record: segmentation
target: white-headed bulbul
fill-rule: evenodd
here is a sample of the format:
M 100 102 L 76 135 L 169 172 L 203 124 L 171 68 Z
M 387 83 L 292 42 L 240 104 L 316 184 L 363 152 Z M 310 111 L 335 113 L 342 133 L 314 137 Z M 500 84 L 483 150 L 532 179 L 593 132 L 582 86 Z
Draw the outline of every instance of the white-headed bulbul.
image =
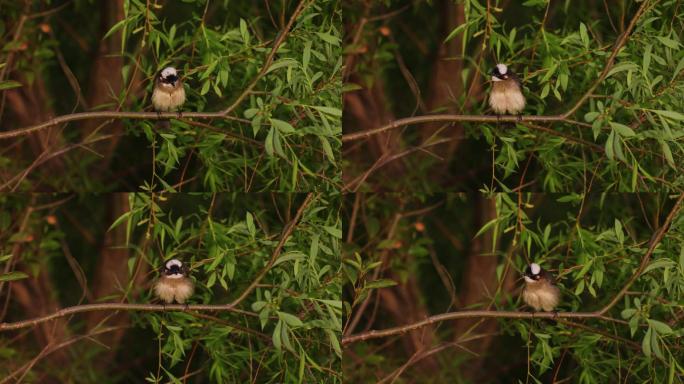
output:
M 555 285 L 554 278 L 549 272 L 545 270 L 535 263 L 531 263 L 526 269 L 524 274 L 525 286 L 522 292 L 522 296 L 525 303 L 537 311 L 543 310 L 549 312 L 554 311 L 554 308 L 559 304 L 560 298 L 560 289 Z
M 160 277 L 154 285 L 155 294 L 167 304 L 173 303 L 175 301 L 183 305 L 189 297 L 194 293 L 194 283 L 188 276 L 188 269 L 182 262 L 176 259 L 173 259 L 166 262 L 164 266 Z
M 185 101 L 185 92 L 182 80 L 180 78 L 177 71 L 174 67 L 165 67 L 159 74 L 156 79 L 152 99 L 153 108 L 158 112 L 171 112 L 176 111 L 180 114 L 181 107 Z M 165 120 L 161 123 L 168 126 L 168 120 Z
M 492 87 L 489 99 L 489 104 L 494 112 L 498 115 L 508 114 L 513 115 L 520 115 L 525 107 L 525 98 L 522 92 L 522 85 L 520 79 L 504 64 L 497 64 L 491 72 Z

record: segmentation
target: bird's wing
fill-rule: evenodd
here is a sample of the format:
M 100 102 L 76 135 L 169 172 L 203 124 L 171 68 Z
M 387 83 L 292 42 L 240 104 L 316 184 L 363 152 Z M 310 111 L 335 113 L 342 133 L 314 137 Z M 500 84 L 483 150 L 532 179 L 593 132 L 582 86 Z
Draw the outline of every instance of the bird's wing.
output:
M 522 84 L 522 82 L 520 78 L 513 72 L 510 73 L 510 78 L 512 78 L 514 80 L 521 90 L 523 89 Z

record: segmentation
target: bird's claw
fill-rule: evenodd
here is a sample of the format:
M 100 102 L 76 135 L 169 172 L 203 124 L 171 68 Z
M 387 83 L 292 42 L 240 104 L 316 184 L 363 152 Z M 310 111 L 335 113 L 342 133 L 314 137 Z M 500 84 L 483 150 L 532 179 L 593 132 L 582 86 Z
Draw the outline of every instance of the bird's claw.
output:
M 518 114 L 517 117 L 517 121 L 520 122 L 522 121 L 522 114 Z
M 182 112 L 183 111 L 179 110 L 178 109 L 177 114 L 178 119 L 182 118 Z

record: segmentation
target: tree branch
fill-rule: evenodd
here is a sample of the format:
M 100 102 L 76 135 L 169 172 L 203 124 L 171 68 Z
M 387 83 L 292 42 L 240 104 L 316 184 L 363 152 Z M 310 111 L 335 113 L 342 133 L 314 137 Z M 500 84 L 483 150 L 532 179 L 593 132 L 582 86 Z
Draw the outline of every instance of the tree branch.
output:
M 174 112 L 165 112 L 161 113 L 153 112 L 137 112 L 115 111 L 98 111 L 96 112 L 83 112 L 60 116 L 36 125 L 14 130 L 4 132 L 0 132 L 0 139 L 6 139 L 29 134 L 33 132 L 42 130 L 52 126 L 68 122 L 89 119 L 100 118 L 119 119 L 123 118 L 156 120 L 160 118 L 173 119 L 178 118 L 178 114 Z M 243 123 L 252 123 L 249 120 L 228 116 L 221 112 L 189 112 L 181 114 L 183 118 L 216 119 L 214 118 L 237 121 Z
M 241 302 L 256 288 L 260 281 L 272 267 L 280 254 L 285 243 L 289 238 L 307 206 L 311 203 L 315 196 L 312 192 L 308 193 L 304 201 L 300 206 L 295 216 L 287 225 L 284 229 L 279 242 L 268 263 L 262 270 L 253 282 L 244 290 L 242 294 L 229 305 L 229 307 L 234 308 Z
M 130 311 L 153 312 L 178 311 L 226 311 L 249 315 L 255 315 L 254 313 L 238 309 L 224 304 L 216 305 L 197 304 L 188 306 L 177 304 L 170 305 L 152 304 L 113 303 L 103 303 L 79 305 L 65 308 L 50 314 L 32 319 L 8 323 L 0 323 L 0 332 L 30 327 L 55 319 L 78 313 L 98 311 L 106 311 L 117 310 Z
M 221 112 L 223 115 L 227 115 L 239 106 L 239 105 L 252 90 L 260 79 L 267 73 L 269 69 L 277 51 L 284 41 L 295 21 L 301 13 L 310 3 L 308 0 L 301 0 L 297 7 L 291 16 L 287 24 L 277 37 L 269 54 L 262 68 L 255 78 L 252 81 L 230 106 Z
M 0 323 L 0 332 L 19 329 L 34 326 L 38 324 L 77 313 L 85 312 L 118 310 L 133 311 L 161 312 L 166 311 L 225 311 L 238 313 L 253 316 L 259 316 L 254 313 L 247 311 L 236 309 L 237 305 L 243 301 L 257 286 L 261 280 L 272 267 L 281 253 L 285 243 L 289 238 L 308 205 L 313 201 L 315 194 L 309 193 L 299 208 L 294 218 L 287 224 L 282 233 L 280 240 L 272 254 L 268 263 L 254 280 L 242 293 L 239 297 L 229 304 L 210 305 L 206 304 L 188 305 L 169 305 L 147 304 L 115 303 L 103 303 L 79 305 L 65 308 L 48 315 L 32 319 L 9 323 Z
M 647 252 L 645 253 L 637 270 L 623 287 L 619 293 L 605 306 L 598 312 L 602 315 L 609 311 L 622 298 L 647 266 L 655 249 L 669 229 L 672 222 L 679 211 L 684 200 L 684 193 L 679 195 L 679 196 L 673 207 L 662 226 L 654 233 L 649 242 L 649 246 Z
M 612 298 L 610 302 L 601 309 L 593 312 L 562 312 L 558 313 L 548 312 L 538 313 L 532 312 L 475 310 L 451 312 L 428 317 L 424 320 L 411 324 L 380 330 L 373 330 L 342 338 L 342 345 L 348 345 L 356 342 L 402 334 L 413 330 L 444 321 L 466 318 L 513 318 L 517 319 L 538 318 L 558 319 L 587 318 L 592 318 L 607 321 L 615 321 L 615 319 L 605 315 L 626 293 L 647 266 L 653 253 L 670 227 L 672 222 L 679 212 L 684 201 L 684 194 L 680 194 L 662 226 L 653 234 L 649 242 L 649 246 L 642 259 L 639 267 L 619 292 Z
M 284 30 L 281 31 L 276 40 L 259 73 L 230 106 L 222 111 L 216 112 L 193 112 L 183 113 L 182 116 L 187 118 L 208 119 L 221 119 L 232 120 L 247 123 L 251 123 L 251 121 L 228 115 L 239 106 L 256 85 L 256 84 L 268 71 L 279 48 L 285 40 L 291 28 L 295 21 L 301 13 L 311 2 L 307 0 L 302 0 L 296 8 Z M 101 118 L 119 119 L 123 118 L 134 119 L 148 119 L 152 120 L 160 118 L 170 119 L 179 117 L 176 113 L 170 112 L 161 113 L 151 112 L 136 112 L 100 111 L 98 112 L 86 112 L 70 114 L 57 117 L 36 125 L 0 133 L 0 139 L 6 139 L 29 134 L 56 125 L 68 122 L 88 119 Z
M 555 122 L 578 123 L 568 118 L 573 114 L 584 104 L 598 86 L 607 76 L 609 72 L 613 67 L 616 57 L 621 49 L 626 43 L 639 18 L 644 14 L 650 2 L 645 0 L 632 19 L 628 27 L 615 44 L 612 52 L 606 63 L 602 72 L 597 80 L 577 102 L 567 111 L 559 115 L 541 116 L 503 116 L 481 115 L 451 115 L 445 114 L 421 116 L 399 119 L 391 122 L 384 126 L 377 128 L 364 131 L 347 134 L 342 136 L 342 142 L 352 141 L 364 138 L 393 129 L 399 128 L 403 126 L 431 122 L 542 122 Z

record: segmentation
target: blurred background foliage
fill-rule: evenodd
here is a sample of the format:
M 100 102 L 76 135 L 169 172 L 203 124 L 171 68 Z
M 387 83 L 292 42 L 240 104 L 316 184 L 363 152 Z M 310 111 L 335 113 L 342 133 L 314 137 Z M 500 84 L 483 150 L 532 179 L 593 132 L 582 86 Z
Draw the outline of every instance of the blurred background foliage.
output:
M 359 333 L 415 323 L 437 314 L 474 309 L 529 311 L 519 297 L 523 282 L 520 276 L 529 262 L 537 262 L 554 274 L 563 293 L 559 312 L 589 312 L 601 309 L 612 300 L 637 270 L 653 235 L 673 209 L 675 199 L 665 194 L 594 194 L 583 199 L 573 194 L 497 194 L 487 197 L 477 194 L 443 194 L 423 195 L 358 193 L 346 197 L 344 206 L 345 238 L 343 265 L 346 281 L 343 291 L 345 314 L 342 338 Z M 684 381 L 682 338 L 684 334 L 684 213 L 679 211 L 642 274 L 617 304 L 605 314 L 615 321 L 592 319 L 545 320 L 504 318 L 496 319 L 474 318 L 445 321 L 404 333 L 345 345 L 343 363 L 345 382 L 404 383 L 680 383 Z
M 635 191 L 682 190 L 682 147 L 684 51 L 682 47 L 684 13 L 679 0 L 651 1 L 589 1 L 503 0 L 365 1 L 345 2 L 345 95 L 344 134 L 372 129 L 401 118 L 439 113 L 478 115 L 490 114 L 486 96 L 489 91 L 489 72 L 496 63 L 505 63 L 521 77 L 528 103 L 524 115 L 559 115 L 571 110 L 592 88 L 603 71 L 615 45 L 638 13 L 635 25 L 606 77 L 570 117 L 570 122 L 499 124 L 456 122 L 412 125 L 343 144 L 344 189 L 354 191 L 388 191 L 409 189 L 422 191 L 509 190 L 523 185 L 529 191 L 581 191 L 593 186 L 606 191 Z
M 339 181 L 338 167 L 341 127 L 341 12 L 338 0 L 302 0 L 303 7 L 266 73 L 226 119 L 172 120 L 170 130 L 155 129 L 155 121 L 118 119 L 90 119 L 73 122 L 4 141 L 0 156 L 0 185 L 2 190 L 85 191 L 177 190 L 188 191 L 289 191 L 332 190 Z M 300 2 L 293 0 L 263 1 L 195 0 L 171 1 L 103 0 L 1 1 L 0 31 L 3 49 L 0 76 L 2 130 L 17 129 L 41 123 L 57 115 L 97 110 L 150 111 L 154 77 L 165 66 L 174 66 L 182 72 L 187 96 L 183 111 L 216 112 L 227 109 L 247 88 L 261 70 L 276 38 L 282 33 Z
M 241 312 L 221 311 L 156 312 L 108 311 L 82 313 L 42 323 L 34 327 L 0 333 L 0 382 L 81 383 L 179 382 L 270 383 L 341 382 L 341 303 L 339 195 L 324 196 L 314 194 L 272 268 L 267 272 L 254 291 L 236 307 Z M 68 306 L 98 302 L 159 303 L 150 290 L 164 259 L 177 258 L 189 264 L 197 288 L 189 304 L 228 304 L 240 296 L 269 262 L 286 224 L 294 219 L 306 196 L 302 194 L 199 193 L 195 194 L 119 194 L 97 195 L 0 194 L 0 322 L 12 322 L 41 316 Z

